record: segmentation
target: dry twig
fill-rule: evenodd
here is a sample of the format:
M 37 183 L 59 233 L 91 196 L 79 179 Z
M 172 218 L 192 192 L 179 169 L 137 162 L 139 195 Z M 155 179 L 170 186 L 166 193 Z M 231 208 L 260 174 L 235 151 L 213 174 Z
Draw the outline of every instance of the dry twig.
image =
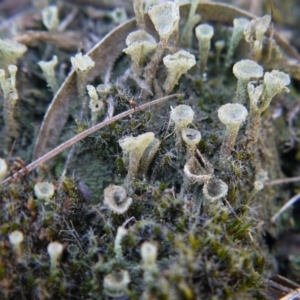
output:
M 23 169 L 15 173 L 3 181 L 2 182 L 3 186 L 7 185 L 14 179 L 25 175 L 37 168 L 40 165 L 46 162 L 52 158 L 56 156 L 76 143 L 80 141 L 95 132 L 103 128 L 108 125 L 117 121 L 125 117 L 135 113 L 136 110 L 144 110 L 150 107 L 161 103 L 170 99 L 174 97 L 182 97 L 184 94 L 175 94 L 160 98 L 144 104 L 136 108 L 131 109 L 119 114 L 92 127 L 84 131 L 65 142 L 60 145 L 28 165 Z

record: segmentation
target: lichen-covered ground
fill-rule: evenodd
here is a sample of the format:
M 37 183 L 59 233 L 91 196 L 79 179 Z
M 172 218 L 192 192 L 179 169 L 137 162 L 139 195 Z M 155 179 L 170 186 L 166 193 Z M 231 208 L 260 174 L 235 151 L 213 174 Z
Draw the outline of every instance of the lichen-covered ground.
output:
M 299 228 L 297 204 L 271 223 L 271 218 L 291 197 L 299 193 L 299 181 L 284 184 L 275 180 L 300 176 L 299 117 L 299 79 L 291 78 L 290 93 L 280 93 L 272 101 L 268 110 L 264 112 L 257 142 L 253 147 L 247 131 L 247 124 L 243 123 L 233 150 L 227 163 L 220 162 L 219 152 L 224 139 L 225 127 L 218 119 L 218 110 L 221 105 L 234 102 L 237 80 L 231 71 L 233 63 L 249 57 L 249 46 L 243 41 L 236 53 L 230 68 L 224 68 L 226 47 L 218 66 L 216 48 L 212 46 L 208 61 L 207 79 L 204 80 L 197 67 L 191 69 L 170 94 L 177 94 L 168 100 L 143 110 L 138 106 L 165 96 L 163 84 L 168 72 L 160 60 L 151 95 L 142 75 L 139 79 L 130 72 L 131 58 L 121 52 L 115 56 L 119 44 L 124 43 L 123 32 L 127 34 L 135 28 L 134 22 L 123 29 L 123 22 L 134 16 L 131 1 L 98 1 L 94 0 L 52 1 L 58 6 L 61 25 L 59 32 L 48 31 L 42 21 L 41 12 L 47 1 L 13 1 L 0 1 L 0 39 L 11 38 L 27 45 L 28 51 L 18 60 L 17 87 L 19 98 L 14 111 L 18 135 L 13 136 L 6 129 L 4 115 L 11 112 L 1 99 L 0 126 L 0 156 L 6 160 L 9 168 L 7 176 L 19 170 L 26 174 L 26 165 L 55 146 L 92 127 L 91 113 L 85 110 L 81 121 L 76 78 L 75 73 L 65 81 L 72 69 L 70 58 L 80 51 L 86 53 L 106 35 L 120 25 L 120 32 L 112 42 L 105 44 L 109 49 L 94 55 L 100 59 L 85 83 L 95 85 L 110 83 L 109 95 L 101 95 L 106 111 L 99 118 L 99 122 L 133 108 L 133 113 L 106 126 L 77 143 L 65 177 L 61 177 L 70 150 L 67 150 L 44 163 L 35 171 L 13 179 L 0 188 L 0 298 L 11 299 L 130 299 L 278 299 L 292 290 L 300 281 Z M 295 1 L 236 1 L 219 1 L 232 4 L 259 16 L 273 12 L 274 29 L 285 38 L 298 51 L 299 4 Z M 146 132 L 153 132 L 160 143 L 147 171 L 140 165 L 137 175 L 130 177 L 128 173 L 128 162 L 118 142 L 124 136 L 138 136 Z M 189 105 L 196 115 L 188 128 L 201 131 L 201 140 L 191 153 L 170 119 L 170 111 L 178 105 Z M 192 165 L 191 170 L 220 180 L 228 186 L 228 194 L 220 200 L 210 203 L 203 189 L 204 182 L 194 182 L 183 169 Z M 125 213 L 118 214 L 105 204 L 104 191 L 110 184 L 123 186 L 133 203 Z M 58 57 L 55 76 L 60 89 L 54 97 L 37 62 L 51 60 L 54 54 Z M 232 32 L 232 22 L 210 21 L 215 31 L 212 45 L 220 39 L 229 40 Z M 61 123 L 62 131 L 55 135 L 55 122 L 47 121 L 51 129 L 38 138 L 47 109 L 53 98 L 61 101 L 48 114 Z M 38 199 L 34 189 L 36 182 L 52 182 L 56 191 L 49 202 Z M 141 256 L 141 246 L 149 241 L 157 251 L 157 259 L 150 272 Z M 64 246 L 57 268 L 51 269 L 47 245 L 55 240 Z M 25 235 L 20 252 L 13 248 L 7 236 L 17 229 Z M 268 178 L 262 191 L 257 192 L 254 187 L 259 171 L 267 172 Z M 192 44 L 186 49 L 198 59 L 197 41 L 194 36 Z M 127 287 L 119 286 L 123 272 L 128 272 L 131 280 Z M 150 20 L 146 18 L 146 30 L 158 40 L 158 36 Z M 260 62 L 266 71 L 271 71 L 276 61 L 267 62 L 264 57 Z M 127 232 L 118 245 L 116 237 L 121 226 Z M 182 30 L 188 13 L 187 9 L 182 11 L 180 30 Z M 116 279 L 115 286 L 110 289 L 106 283 L 110 275 Z M 289 285 L 277 279 L 279 274 L 295 282 Z M 165 54 L 174 52 L 171 39 Z M 298 64 L 295 58 L 288 57 L 287 64 Z M 291 68 L 284 65 L 281 71 L 289 72 Z M 270 288 L 274 282 L 280 285 L 277 289 Z

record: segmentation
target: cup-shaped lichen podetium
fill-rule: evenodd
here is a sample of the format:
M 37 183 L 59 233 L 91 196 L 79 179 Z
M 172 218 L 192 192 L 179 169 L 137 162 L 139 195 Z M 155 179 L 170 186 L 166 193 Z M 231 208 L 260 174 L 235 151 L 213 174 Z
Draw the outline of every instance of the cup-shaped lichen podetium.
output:
M 175 29 L 175 26 L 179 20 L 179 11 L 178 4 L 171 2 L 167 2 L 161 4 L 155 5 L 149 9 L 149 13 L 148 11 L 149 16 L 155 27 L 155 28 L 159 35 L 161 40 L 165 40 L 167 41 L 170 36 Z
M 211 175 L 202 167 L 198 161 L 195 156 L 191 156 L 184 166 L 184 173 L 188 181 L 189 182 L 184 185 L 188 185 L 190 183 L 195 184 L 193 183 L 203 184 L 208 181 L 211 177 Z
M 186 105 L 179 105 L 172 109 L 170 116 L 173 121 L 174 121 L 176 130 L 178 130 L 180 131 L 186 128 L 188 124 L 192 123 L 194 116 L 194 112 L 192 108 L 190 106 Z
M 13 64 L 15 64 L 18 58 L 19 58 L 27 51 L 27 47 L 24 45 L 17 42 L 13 40 L 2 40 L 0 37 L 0 64 L 1 68 L 6 69 L 8 65 Z
M 246 103 L 248 98 L 247 87 L 248 83 L 252 80 L 257 79 L 263 76 L 263 68 L 254 61 L 250 60 L 242 60 L 238 62 L 233 66 L 233 72 L 235 76 L 238 80 L 237 86 L 236 97 L 235 102 L 242 103 L 240 104 L 244 104 Z
M 218 109 L 218 115 L 219 119 L 226 127 L 226 133 L 221 147 L 220 154 L 220 162 L 225 162 L 229 157 L 234 146 L 239 129 L 242 122 L 244 122 L 248 114 L 246 107 L 240 104 L 236 103 L 230 103 L 222 106 Z
M 186 144 L 188 154 L 191 155 L 193 155 L 196 149 L 197 144 L 199 143 L 201 139 L 201 135 L 200 131 L 199 131 L 189 128 L 182 130 L 182 138 Z
M 50 257 L 51 265 L 51 270 L 52 272 L 56 270 L 57 269 L 58 261 L 62 254 L 64 248 L 62 244 L 58 242 L 50 242 L 47 247 L 47 251 Z
M 94 67 L 95 63 L 88 55 L 82 55 L 82 53 L 78 53 L 73 57 L 71 57 L 71 63 L 77 75 L 77 88 L 79 100 L 81 100 L 83 104 L 84 103 L 85 103 L 84 98 L 85 100 L 86 81 L 86 77 L 89 70 Z M 83 114 L 83 113 L 85 106 L 86 105 L 84 104 L 82 112 L 79 119 L 82 120 Z
M 228 185 L 223 181 L 219 179 L 215 178 L 211 178 L 211 179 L 207 181 L 204 185 L 203 189 L 203 193 L 206 199 L 212 201 L 214 201 L 222 198 L 226 196 L 228 192 Z
M 264 88 L 263 93 L 261 98 L 261 102 L 259 108 L 260 113 L 267 109 L 271 101 L 274 96 L 281 92 L 289 92 L 289 89 L 285 86 L 290 84 L 290 79 L 289 75 L 283 72 L 276 70 L 271 71 L 273 72 L 266 72 L 264 76 Z
M 188 125 L 188 124 L 192 123 L 194 117 L 194 113 L 193 109 L 189 106 L 185 105 L 179 105 L 172 109 L 170 116 L 173 121 L 175 124 L 176 145 L 177 151 L 181 152 L 182 148 L 182 139 L 181 134 L 182 130 L 186 129 Z
M 245 39 L 250 45 L 252 49 L 252 59 L 256 61 L 260 60 L 262 55 L 263 41 L 264 35 L 270 25 L 271 21 L 271 16 L 269 15 L 265 15 L 265 16 L 251 20 L 244 32 Z
M 179 51 L 172 55 L 168 55 L 163 58 L 163 62 L 166 67 L 167 67 L 168 71 L 168 75 L 166 80 L 163 86 L 164 89 L 167 94 L 171 92 L 173 89 L 175 85 L 177 85 L 180 78 L 185 73 L 196 64 L 195 56 L 186 51 L 182 50 Z
M 176 30 L 178 30 L 179 12 L 179 8 L 177 3 L 170 2 L 166 2 L 158 5 L 154 5 L 148 12 L 150 18 L 153 23 L 155 28 L 159 35 L 160 41 L 155 52 L 146 68 L 146 80 L 149 86 L 151 87 L 157 68 L 168 42 L 170 35 Z
M 111 185 L 104 189 L 104 203 L 108 206 L 110 210 L 117 214 L 122 214 L 126 212 L 132 203 L 132 198 L 127 197 L 126 189 L 121 186 L 113 185 Z
M 137 76 L 141 75 L 141 69 L 146 58 L 148 54 L 152 52 L 156 49 L 157 45 L 157 44 L 154 38 L 144 30 L 139 30 L 132 32 L 127 36 L 126 41 L 127 48 L 126 48 L 122 51 L 131 56 L 132 62 L 132 68 L 135 73 Z
M 24 235 L 21 231 L 17 230 L 16 230 L 9 234 L 9 240 L 10 242 L 13 246 L 14 251 L 18 257 L 19 259 L 21 255 L 21 244 L 24 240 Z
M 199 57 L 200 69 L 201 75 L 205 75 L 208 57 L 210 49 L 211 40 L 214 33 L 214 31 L 213 27 L 207 24 L 201 24 L 196 27 L 195 32 L 199 45 Z
M 152 132 L 148 132 L 135 137 L 124 137 L 118 140 L 119 144 L 123 151 L 124 160 L 129 162 L 128 163 L 128 173 L 125 182 L 129 185 L 136 176 L 139 164 L 141 158 L 143 153 L 148 146 L 152 141 L 154 138 L 154 133 Z
M 103 283 L 104 293 L 108 296 L 114 298 L 127 298 L 126 295 L 127 287 L 131 280 L 128 271 L 120 269 L 119 270 L 115 270 L 113 271 L 109 274 L 105 276 L 104 277 Z
M 139 175 L 144 176 L 145 176 L 149 166 L 155 155 L 159 147 L 161 142 L 156 138 L 154 138 L 148 146 L 143 153 L 142 157 L 141 157 L 139 169 L 138 168 Z
M 40 183 L 36 183 L 34 187 L 34 192 L 36 196 L 39 200 L 44 200 L 49 201 L 52 197 L 53 196 L 55 191 L 54 186 L 52 183 L 46 182 L 38 182 Z
M 141 246 L 141 250 L 142 262 L 143 262 L 142 267 L 144 271 L 144 281 L 146 285 L 149 285 L 153 279 L 158 271 L 158 269 L 156 261 L 158 252 L 158 248 L 156 244 L 149 242 L 145 241 Z

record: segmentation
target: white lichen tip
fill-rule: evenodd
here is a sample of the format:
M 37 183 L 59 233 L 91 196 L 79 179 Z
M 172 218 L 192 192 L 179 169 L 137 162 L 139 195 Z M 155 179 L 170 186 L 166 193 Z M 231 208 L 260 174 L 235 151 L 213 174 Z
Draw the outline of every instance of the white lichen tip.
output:
M 58 13 L 58 9 L 56 5 L 50 5 L 42 10 L 42 20 L 45 27 L 50 31 L 55 31 L 58 29 L 59 21 Z
M 208 200 L 213 201 L 220 199 L 226 196 L 228 192 L 228 185 L 223 181 L 219 179 L 213 178 L 212 178 L 204 185 L 203 189 L 203 193 Z
M 264 86 L 263 84 L 256 86 L 256 83 L 254 82 L 249 82 L 247 86 L 247 89 L 250 101 L 250 111 L 252 106 L 255 108 L 257 108 L 257 106 L 259 99 L 261 96 L 263 92 Z
M 62 255 L 63 251 L 63 246 L 61 243 L 57 242 L 50 242 L 47 247 L 47 251 L 50 257 L 51 263 L 51 268 L 53 271 L 56 267 L 58 262 L 59 257 Z
M 233 72 L 236 77 L 240 80 L 245 80 L 249 81 L 252 79 L 257 79 L 263 76 L 263 68 L 258 64 L 254 61 L 250 60 L 242 60 L 233 65 Z
M 225 125 L 229 126 L 232 125 L 239 125 L 244 121 L 245 121 L 248 114 L 246 107 L 240 104 L 236 103 L 227 103 L 229 104 L 222 105 L 218 110 L 218 117 L 221 122 Z
M 149 9 L 148 13 L 150 18 L 154 25 L 156 30 L 161 38 L 164 39 L 169 37 L 175 28 L 176 25 L 179 20 L 179 9 L 177 4 L 173 2 L 168 2 L 156 5 L 155 5 Z
M 142 259 L 144 264 L 149 265 L 153 265 L 156 263 L 157 253 L 157 246 L 154 244 L 150 242 L 144 242 L 141 247 L 141 253 Z
M 94 67 L 95 63 L 88 55 L 84 55 L 81 53 L 79 53 L 74 56 L 76 57 L 71 57 L 71 61 L 72 65 L 76 72 L 82 72 L 84 73 L 88 71 L 92 68 Z
M 99 98 L 96 90 L 94 86 L 88 85 L 87 86 L 88 94 L 90 98 L 89 107 L 92 113 L 92 114 L 96 114 L 96 115 L 100 114 L 104 107 L 104 104 L 102 100 L 100 99 Z
M 281 92 L 280 91 L 290 92 L 289 91 L 289 89 L 285 87 L 290 84 L 290 79 L 289 75 L 283 72 L 276 70 L 274 70 L 270 72 L 266 72 L 264 76 L 264 82 L 266 85 L 266 89 L 270 89 L 271 86 L 275 93 L 275 91 Z
M 194 55 L 184 50 L 181 50 L 171 55 L 170 54 L 164 57 L 163 60 L 164 65 L 167 67 L 168 71 L 168 75 L 167 79 L 164 84 L 164 87 L 165 91 L 170 92 L 173 88 L 176 84 L 177 85 L 180 78 L 185 73 L 196 64 L 196 60 Z
M 56 92 L 58 88 L 55 73 L 55 67 L 58 63 L 58 61 L 57 56 L 54 55 L 51 61 L 42 61 L 38 62 L 38 64 L 42 70 L 45 77 L 49 86 L 53 92 L 54 93 Z
M 182 131 L 182 137 L 183 139 L 187 144 L 191 146 L 196 145 L 200 142 L 201 138 L 201 132 L 193 129 L 188 128 L 183 130 Z
M 49 255 L 54 257 L 58 257 L 62 254 L 63 250 L 63 245 L 61 243 L 57 242 L 53 242 L 49 243 L 47 247 L 47 251 Z
M 6 161 L 4 159 L 0 158 L 0 180 L 1 182 L 4 177 L 6 173 L 8 168 L 7 165 Z
M 199 143 L 201 139 L 201 135 L 200 131 L 191 128 L 187 128 L 183 130 L 182 130 L 181 134 L 184 141 L 189 144 L 191 143 L 193 144 L 197 144 Z
M 197 38 L 199 42 L 205 42 L 210 41 L 214 33 L 214 31 L 213 27 L 207 24 L 201 24 L 196 27 L 195 32 Z
M 152 35 L 151 35 L 144 30 L 136 30 L 138 31 L 131 32 L 127 37 L 125 42 L 128 47 L 136 43 L 143 43 L 152 45 L 156 45 L 157 44 L 155 40 Z
M 27 47 L 24 45 L 17 42 L 13 40 L 4 40 L 0 39 L 0 50 L 1 48 L 0 55 L 0 64 L 2 68 L 4 68 L 10 64 L 14 64 L 18 58 L 19 58 L 27 51 Z
M 255 19 L 250 22 L 245 30 L 244 34 L 245 36 L 245 40 L 248 42 L 252 42 L 255 40 L 257 40 L 261 42 L 265 33 L 267 30 L 271 22 L 271 16 L 269 15 L 265 15 L 265 16 L 258 18 Z
M 148 54 L 152 52 L 156 49 L 157 45 L 157 44 L 154 38 L 144 30 L 138 30 L 129 34 L 126 39 L 126 45 L 129 46 L 122 51 L 131 56 L 133 63 L 133 67 L 134 71 L 138 74 L 140 73 L 139 67 L 143 64 Z
M 87 85 L 86 87 L 90 98 L 94 101 L 97 102 L 99 99 L 97 92 L 95 87 L 91 85 Z
M 129 152 L 134 152 L 140 150 L 139 152 L 143 152 L 149 144 L 154 138 L 155 137 L 153 132 L 148 132 L 135 137 L 124 137 L 118 140 L 120 146 L 124 151 Z
M 105 276 L 103 282 L 103 287 L 107 296 L 114 297 L 121 297 L 125 294 L 127 287 L 131 280 L 128 271 L 124 270 L 116 270 Z
M 35 184 L 34 188 L 34 192 L 36 196 L 39 200 L 50 200 L 50 199 L 54 194 L 55 191 L 54 186 L 52 183 L 46 182 L 40 182 L 36 184 Z
M 257 191 L 259 191 L 263 189 L 264 188 L 264 184 L 268 179 L 269 181 L 268 172 L 262 169 L 260 170 L 259 170 L 255 176 L 254 189 Z
M 244 18 L 235 18 L 233 21 L 234 27 L 236 28 L 240 28 L 238 29 L 244 31 L 247 27 L 249 23 L 249 20 Z
M 17 230 L 13 231 L 13 232 L 9 234 L 9 240 L 11 244 L 15 246 L 20 245 L 20 243 L 22 243 L 24 239 L 24 236 L 22 232 L 18 230 Z
M 102 97 L 106 98 L 107 96 L 110 92 L 112 88 L 111 84 L 99 84 L 96 89 L 97 91 Z
M 42 70 L 43 70 L 46 74 L 47 70 L 51 69 L 52 70 L 57 65 L 58 61 L 57 57 L 55 54 L 52 59 L 53 60 L 47 61 L 42 61 L 38 62 L 38 63 Z
M 127 194 L 125 189 L 121 186 L 113 185 L 109 185 L 104 191 L 104 203 L 109 207 L 111 211 L 115 212 L 117 214 L 122 214 L 126 212 L 129 208 L 132 203 L 132 198 L 127 197 Z
M 225 41 L 223 40 L 219 40 L 214 43 L 216 44 L 214 44 L 217 51 L 220 52 L 224 49 L 225 45 Z
M 11 76 L 11 80 L 12 78 L 14 82 L 12 82 L 12 86 L 15 86 L 16 76 L 16 72 L 17 74 L 18 69 L 16 65 L 9 65 L 8 68 L 8 70 Z
M 163 58 L 163 62 L 165 66 L 169 69 L 170 72 L 173 72 L 183 74 L 185 73 L 196 64 L 195 56 L 187 51 L 183 50 L 181 50 L 172 55 L 168 55 Z
M 118 140 L 119 144 L 123 151 L 123 160 L 126 165 L 128 165 L 128 173 L 125 182 L 130 184 L 135 177 L 137 173 L 140 161 L 143 154 L 146 149 L 155 137 L 153 132 L 148 132 L 135 137 L 124 137 Z
M 189 106 L 185 105 L 179 105 L 174 108 L 171 111 L 170 118 L 174 121 L 176 128 L 181 129 L 186 128 L 188 124 L 192 123 L 194 117 L 194 113 L 193 109 Z

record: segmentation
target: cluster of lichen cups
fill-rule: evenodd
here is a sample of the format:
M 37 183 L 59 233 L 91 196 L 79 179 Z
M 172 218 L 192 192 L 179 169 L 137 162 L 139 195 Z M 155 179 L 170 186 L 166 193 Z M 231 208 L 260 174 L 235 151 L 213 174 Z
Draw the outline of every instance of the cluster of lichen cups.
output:
M 203 205 L 205 212 L 212 215 L 217 211 L 226 211 L 223 200 L 228 195 L 229 187 L 222 176 L 232 158 L 232 153 L 236 146 L 241 128 L 252 144 L 256 142 L 261 120 L 261 115 L 268 107 L 273 97 L 281 91 L 288 92 L 289 76 L 282 72 L 275 70 L 264 74 L 261 66 L 253 60 L 245 59 L 233 65 L 233 74 L 238 78 L 236 96 L 230 102 L 221 106 L 217 112 L 220 123 L 225 125 L 221 148 L 217 154 L 219 163 L 215 165 L 220 172 L 216 176 L 214 169 L 198 149 L 202 136 L 192 123 L 195 113 L 192 107 L 187 105 L 179 105 L 171 109 L 170 116 L 173 126 L 174 143 L 177 155 L 184 158 L 183 177 L 180 193 L 175 196 L 184 199 L 183 212 L 188 212 L 189 201 L 184 197 L 195 189 L 201 187 L 201 200 L 198 204 L 199 210 Z M 132 63 L 130 77 L 144 90 L 153 95 L 153 87 L 158 86 L 154 76 L 160 63 L 164 65 L 167 76 L 161 87 L 165 94 L 171 93 L 182 76 L 197 64 L 195 56 L 187 51 L 177 49 L 179 40 L 190 46 L 190 37 L 178 37 L 179 10 L 176 3 L 170 2 L 153 6 L 148 13 L 160 38 L 158 43 L 150 34 L 145 31 L 144 16 L 142 12 L 142 1 L 134 1 L 139 29 L 129 34 L 126 40 L 126 48 L 122 51 L 131 57 Z M 103 203 L 111 213 L 123 218 L 135 203 L 135 182 L 148 180 L 146 174 L 151 163 L 160 149 L 161 139 L 155 137 L 155 132 L 147 132 L 136 136 L 126 136 L 117 140 L 123 152 L 123 162 L 128 171 L 122 185 L 111 184 L 104 189 Z M 116 268 L 102 278 L 105 295 L 112 297 L 122 297 L 128 293 L 128 286 L 131 281 L 129 270 L 125 270 L 122 242 L 129 232 L 124 226 L 118 226 L 113 248 Z M 91 120 L 93 124 L 97 123 L 105 107 L 104 102 L 98 97 L 105 98 L 110 90 L 110 85 L 100 85 L 97 89 L 91 85 L 85 86 L 87 71 L 94 66 L 94 62 L 87 56 L 78 53 L 72 60 L 72 64 L 77 74 L 79 96 L 84 98 L 87 89 L 90 98 Z M 257 32 L 258 23 L 251 23 L 245 19 L 235 19 L 232 36 L 229 42 L 225 63 L 225 68 L 231 65 L 234 52 L 246 30 L 256 58 L 260 58 L 264 30 Z M 139 250 L 142 260 L 141 264 L 146 288 L 143 294 L 143 299 L 150 299 L 151 292 L 149 288 L 153 282 L 153 278 L 158 278 L 159 268 L 156 261 L 160 245 L 152 241 L 144 241 Z M 202 24 L 196 27 L 195 34 L 199 43 L 198 72 L 200 80 L 207 80 L 207 69 L 211 43 L 214 32 L 212 25 Z M 39 182 L 34 187 L 34 193 L 41 208 L 52 209 L 51 200 L 55 193 L 54 184 L 46 182 Z M 64 245 L 58 242 L 50 242 L 47 248 L 50 259 L 51 274 L 56 274 L 59 264 L 59 260 L 64 250 Z M 57 85 L 53 71 L 57 61 L 55 56 L 51 62 L 41 62 L 40 65 L 53 92 L 57 91 Z M 15 230 L 9 234 L 9 240 L 18 259 L 22 259 L 22 244 L 25 237 L 21 231 Z M 249 195 L 250 200 L 261 188 L 268 175 L 260 176 L 262 170 L 257 168 L 253 192 Z M 8 81 L 1 72 L 2 85 L 3 91 L 9 82 L 9 93 L 14 92 L 14 68 L 8 67 L 12 78 Z M 194 14 L 196 5 L 192 5 L 187 28 L 191 28 L 200 21 L 200 16 Z M 224 41 L 217 41 L 215 46 L 217 53 L 217 64 L 220 64 L 220 54 L 224 46 Z M 0 180 L 4 177 L 7 167 L 5 160 L 0 159 Z M 175 51 L 163 57 L 168 45 Z M 168 43 L 172 35 L 174 38 L 171 47 Z M 268 18 L 263 20 L 263 24 L 268 23 Z M 251 34 L 257 37 L 252 42 Z
M 238 78 L 236 95 L 232 102 L 221 106 L 218 110 L 219 119 L 226 127 L 221 148 L 219 152 L 219 163 L 218 167 L 225 170 L 235 147 L 240 129 L 243 124 L 247 123 L 246 135 L 249 140 L 258 135 L 261 113 L 266 110 L 274 96 L 281 91 L 289 91 L 286 87 L 289 82 L 289 76 L 283 72 L 277 71 L 263 73 L 263 69 L 255 60 L 245 59 L 233 65 L 233 74 Z M 222 180 L 215 177 L 213 168 L 205 168 L 209 165 L 198 149 L 198 145 L 201 139 L 200 131 L 187 127 L 192 123 L 194 116 L 194 110 L 189 106 L 183 104 L 171 109 L 170 117 L 175 126 L 174 130 L 176 150 L 179 155 L 185 150 L 186 162 L 184 168 L 184 181 L 181 187 L 181 194 L 182 198 L 194 184 L 202 185 L 203 200 L 200 205 L 211 207 L 214 202 L 226 197 L 229 189 L 228 185 Z M 174 9 L 175 4 L 168 3 L 156 7 L 148 13 L 161 39 L 158 48 L 153 37 L 144 31 L 144 26 L 139 26 L 143 29 L 129 35 L 127 42 L 127 47 L 124 52 L 132 56 L 132 69 L 135 75 L 141 78 L 143 74 L 140 67 L 146 62 L 148 53 L 156 51 L 146 69 L 152 72 L 151 79 L 147 78 L 149 72 L 145 74 L 148 90 L 152 90 L 152 80 L 157 68 L 158 63 L 166 46 L 170 33 L 172 25 L 176 25 L 173 30 L 177 31 L 176 16 L 174 12 L 174 20 L 169 22 L 168 32 L 164 37 L 160 28 L 162 22 L 158 22 L 157 18 L 162 16 L 164 9 Z M 146 160 L 145 150 L 154 138 L 154 133 L 146 133 L 136 137 L 125 137 L 119 141 L 122 150 L 125 163 L 128 167 L 128 174 L 125 180 L 125 189 L 116 186 L 117 191 L 123 189 L 122 201 L 118 204 L 119 194 L 115 194 L 113 204 L 109 204 L 108 190 L 114 189 L 111 186 L 105 189 L 105 201 L 109 206 L 111 210 L 119 214 L 119 210 L 114 207 L 117 203 L 123 212 L 132 204 L 132 198 L 127 197 L 125 191 L 138 176 L 138 163 L 142 164 L 141 157 Z M 257 23 L 241 18 L 234 20 L 234 27 L 225 62 L 226 67 L 230 66 L 234 52 L 246 31 L 250 42 L 250 30 L 256 38 L 256 43 L 251 44 L 254 58 L 259 59 L 261 55 L 262 41 L 266 29 L 259 31 Z M 167 69 L 167 78 L 163 86 L 165 93 L 170 93 L 178 82 L 181 76 L 196 64 L 195 57 L 186 51 L 181 50 L 173 54 L 169 54 L 163 58 L 163 62 Z M 207 24 L 198 25 L 195 31 L 199 44 L 199 57 L 198 66 L 201 78 L 206 80 L 207 76 L 206 72 L 211 40 L 214 33 L 213 27 Z M 142 255 L 144 263 L 144 277 L 145 283 L 153 277 L 153 273 L 157 272 L 157 268 L 153 259 L 148 257 L 156 257 L 157 247 L 149 243 L 145 243 L 142 247 Z M 263 188 L 263 181 L 255 181 L 253 191 L 250 195 L 250 199 Z M 224 47 L 224 41 L 218 41 L 215 48 L 220 51 L 216 62 L 220 64 L 220 53 Z M 157 139 L 156 147 L 148 160 L 150 163 L 159 147 L 159 143 Z M 141 35 L 140 42 L 137 37 L 133 43 L 128 40 Z M 269 24 L 269 18 L 264 18 L 261 22 Z M 153 253 L 144 258 L 143 251 Z M 256 168 L 256 177 L 263 170 Z M 143 140 L 147 135 L 146 142 L 136 142 L 140 139 Z M 263 84 L 256 84 L 261 82 L 263 76 Z

